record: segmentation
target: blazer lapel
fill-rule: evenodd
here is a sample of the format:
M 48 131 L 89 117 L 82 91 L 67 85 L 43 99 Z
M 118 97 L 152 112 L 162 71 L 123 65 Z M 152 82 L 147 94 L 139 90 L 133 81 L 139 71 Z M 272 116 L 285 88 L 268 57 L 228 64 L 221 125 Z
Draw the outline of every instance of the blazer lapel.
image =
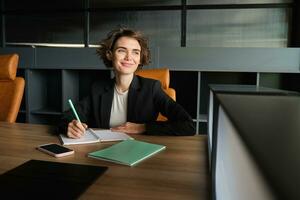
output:
M 131 82 L 128 94 L 127 111 L 127 121 L 135 121 L 136 119 L 136 115 L 135 110 L 134 110 L 138 94 L 140 88 L 140 84 L 138 78 L 135 76 L 134 75 L 132 82 Z
M 109 123 L 111 111 L 112 103 L 113 99 L 113 95 L 114 89 L 113 91 L 114 84 L 114 80 L 113 83 L 105 87 L 105 91 L 101 96 L 101 102 L 100 111 L 101 121 L 102 127 L 107 128 L 109 128 Z

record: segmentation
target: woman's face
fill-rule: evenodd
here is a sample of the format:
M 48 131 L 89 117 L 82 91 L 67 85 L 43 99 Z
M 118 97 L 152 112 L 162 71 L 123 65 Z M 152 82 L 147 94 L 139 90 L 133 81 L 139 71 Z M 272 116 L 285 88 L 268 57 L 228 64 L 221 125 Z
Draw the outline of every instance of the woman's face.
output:
M 141 57 L 141 47 L 139 43 L 136 39 L 129 37 L 120 37 L 116 42 L 114 46 L 113 51 L 107 55 L 110 60 L 112 61 L 112 65 L 115 70 L 116 73 L 121 74 L 133 74 L 139 66 Z

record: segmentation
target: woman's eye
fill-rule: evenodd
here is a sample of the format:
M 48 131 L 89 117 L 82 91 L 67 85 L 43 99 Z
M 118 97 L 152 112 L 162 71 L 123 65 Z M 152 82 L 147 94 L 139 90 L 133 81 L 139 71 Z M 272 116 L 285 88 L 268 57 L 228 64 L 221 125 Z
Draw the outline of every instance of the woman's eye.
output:
M 125 53 L 125 50 L 123 49 L 118 49 L 117 53 L 118 52 L 121 53 Z

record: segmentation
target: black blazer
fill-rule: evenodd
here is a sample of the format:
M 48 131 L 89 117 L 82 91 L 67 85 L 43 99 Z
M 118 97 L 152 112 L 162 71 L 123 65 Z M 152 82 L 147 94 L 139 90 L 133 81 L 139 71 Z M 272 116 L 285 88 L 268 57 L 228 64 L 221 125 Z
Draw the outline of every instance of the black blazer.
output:
M 128 96 L 127 115 L 127 121 L 135 123 L 146 123 L 146 130 L 145 134 L 156 135 L 195 135 L 195 128 L 192 119 L 186 111 L 177 103 L 166 94 L 162 89 L 159 81 L 138 76 L 134 76 L 134 77 L 129 88 Z M 82 122 L 87 123 L 89 127 L 109 128 L 109 123 L 113 97 L 115 80 L 111 79 L 109 82 L 99 81 L 94 83 L 90 91 L 90 95 L 75 105 L 75 107 Z M 67 131 L 67 124 L 74 119 L 74 117 L 70 110 L 63 114 L 61 122 L 58 127 L 60 133 Z M 165 122 L 156 121 L 159 112 L 160 112 L 169 119 Z

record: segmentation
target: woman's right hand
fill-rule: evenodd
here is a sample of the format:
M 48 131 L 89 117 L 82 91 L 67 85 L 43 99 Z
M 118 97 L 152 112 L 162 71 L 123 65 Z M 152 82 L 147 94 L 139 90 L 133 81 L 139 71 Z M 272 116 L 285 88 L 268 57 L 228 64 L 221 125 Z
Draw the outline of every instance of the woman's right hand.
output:
M 68 137 L 73 138 L 78 138 L 82 137 L 85 132 L 85 131 L 88 127 L 87 124 L 83 123 L 78 122 L 80 121 L 75 120 L 71 121 L 68 125 L 67 134 Z

